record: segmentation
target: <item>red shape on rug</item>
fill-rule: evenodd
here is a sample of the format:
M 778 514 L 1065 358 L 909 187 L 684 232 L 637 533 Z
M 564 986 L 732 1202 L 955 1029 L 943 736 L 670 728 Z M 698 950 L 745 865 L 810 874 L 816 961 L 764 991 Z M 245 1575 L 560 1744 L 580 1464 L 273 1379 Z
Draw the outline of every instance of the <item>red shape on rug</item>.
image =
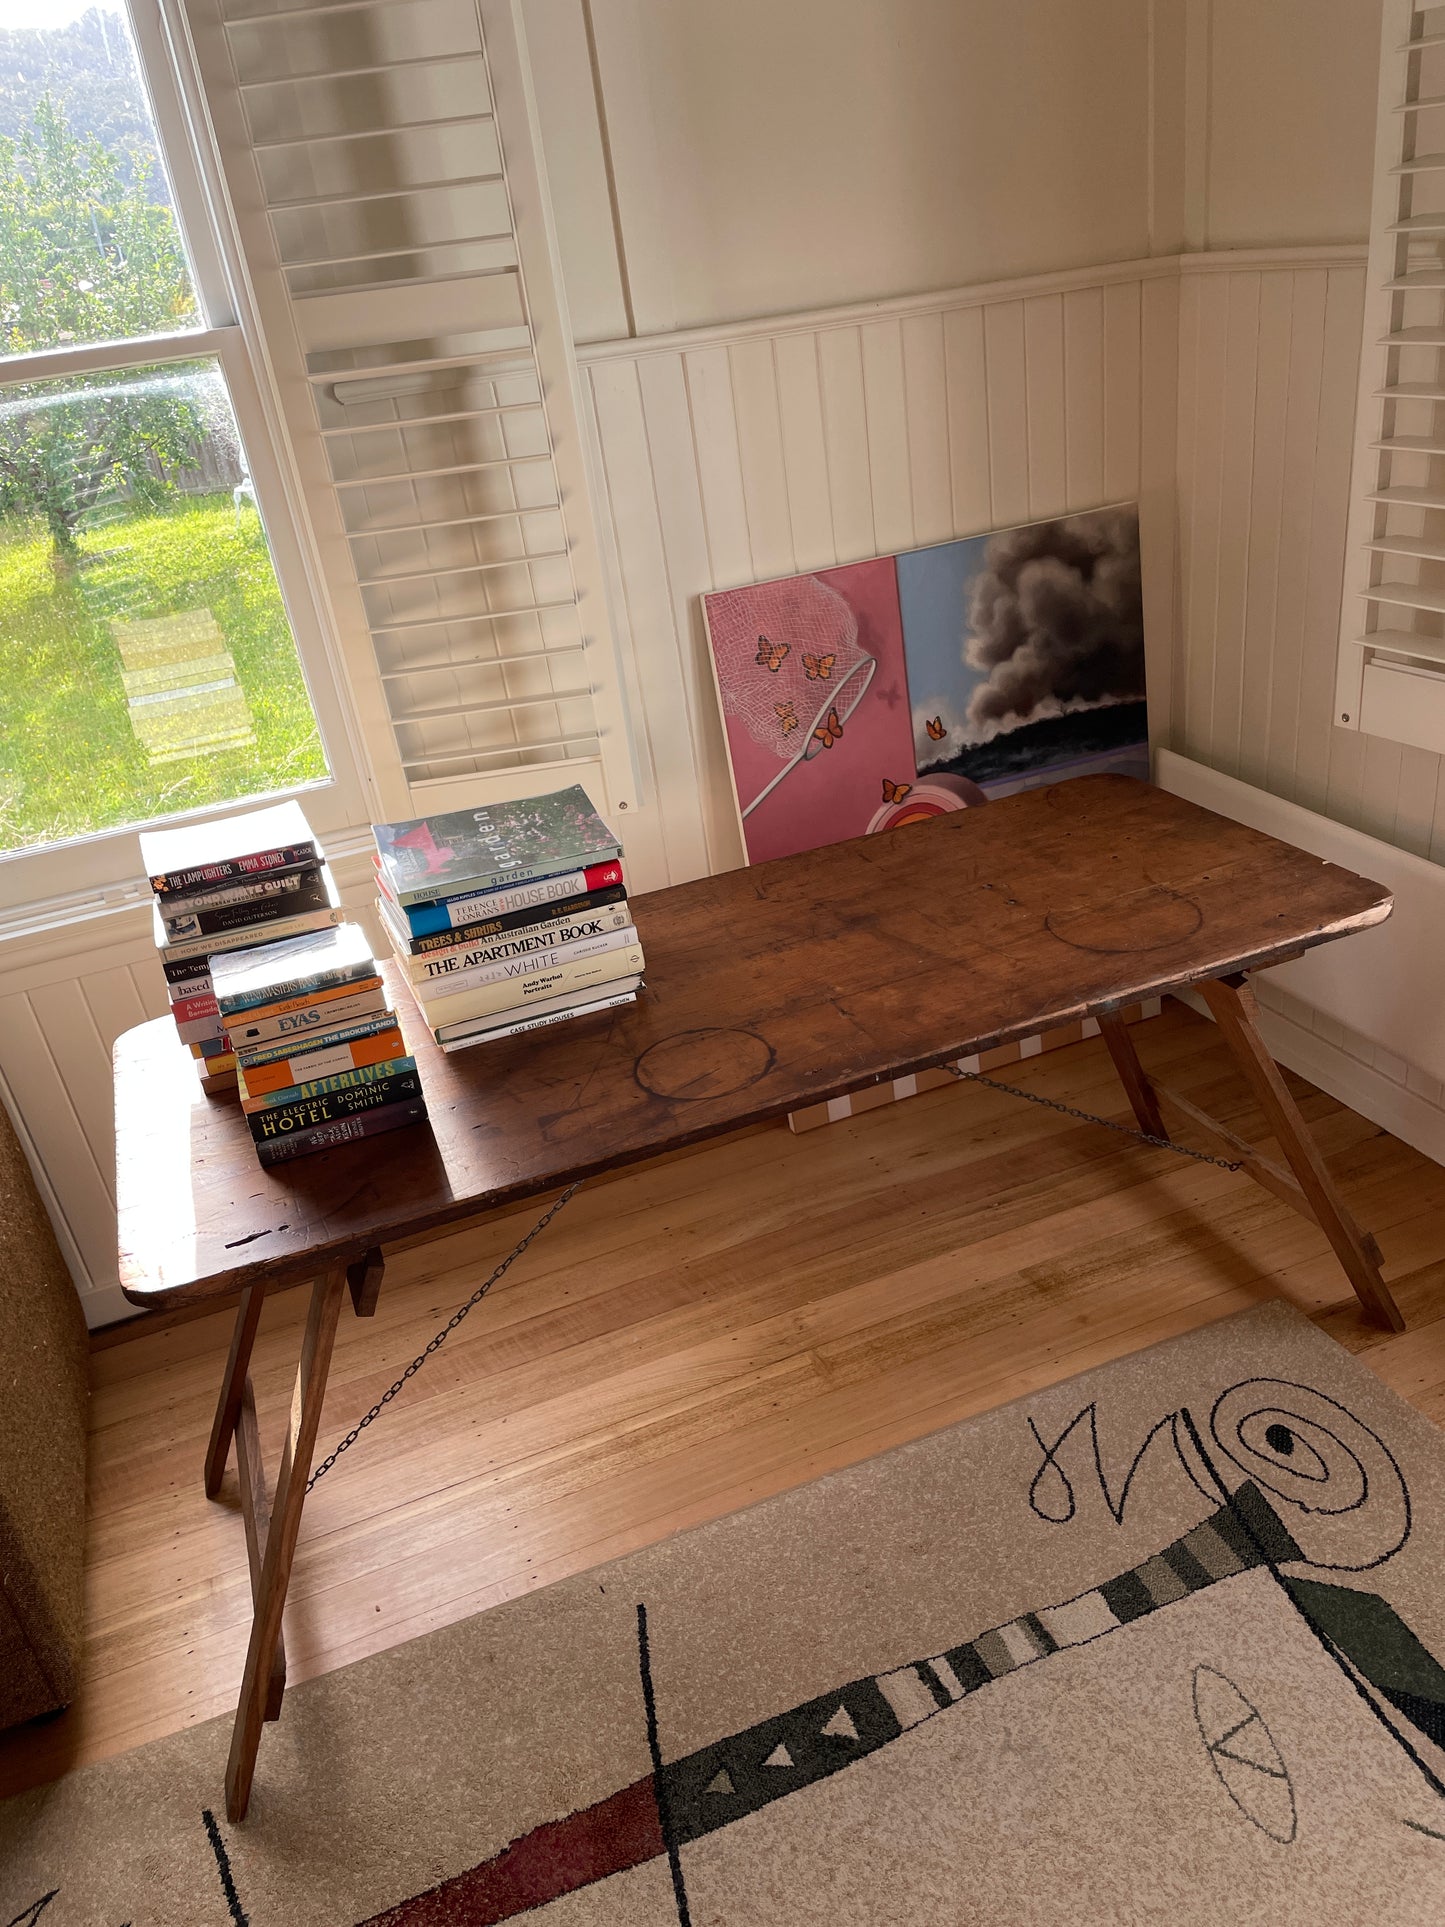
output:
M 651 1775 L 592 1806 L 541 1826 L 511 1842 L 500 1854 L 362 1923 L 358 1927 L 489 1927 L 664 1854 L 665 1847 Z

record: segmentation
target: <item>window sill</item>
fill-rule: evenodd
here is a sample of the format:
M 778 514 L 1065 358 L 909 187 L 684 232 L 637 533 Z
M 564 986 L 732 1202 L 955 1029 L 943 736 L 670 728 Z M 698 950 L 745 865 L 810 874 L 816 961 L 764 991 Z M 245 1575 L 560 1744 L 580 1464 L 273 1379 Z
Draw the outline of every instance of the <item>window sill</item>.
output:
M 0 971 L 45 961 L 48 955 L 72 954 L 81 944 L 101 950 L 142 940 L 149 951 L 152 937 L 151 893 L 144 875 L 121 883 L 40 900 L 0 913 Z M 374 846 L 369 825 L 325 837 L 326 854 L 344 903 L 352 909 L 369 898 L 373 871 L 371 856 Z

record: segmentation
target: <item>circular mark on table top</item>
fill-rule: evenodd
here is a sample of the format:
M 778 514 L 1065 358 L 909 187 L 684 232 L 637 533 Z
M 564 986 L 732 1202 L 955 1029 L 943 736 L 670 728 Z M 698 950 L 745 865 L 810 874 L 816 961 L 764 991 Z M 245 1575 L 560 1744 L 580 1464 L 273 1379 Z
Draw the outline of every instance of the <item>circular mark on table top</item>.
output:
M 637 1060 L 634 1077 L 645 1091 L 670 1101 L 705 1101 L 735 1094 L 760 1081 L 772 1069 L 776 1055 L 764 1039 L 744 1029 L 707 1027 L 684 1031 L 653 1043 Z
M 1133 954 L 1168 948 L 1191 937 L 1202 926 L 1203 914 L 1196 902 L 1160 886 L 1108 906 L 1091 905 L 1075 910 L 1048 913 L 1044 927 L 1057 939 L 1072 948 L 1099 954 Z

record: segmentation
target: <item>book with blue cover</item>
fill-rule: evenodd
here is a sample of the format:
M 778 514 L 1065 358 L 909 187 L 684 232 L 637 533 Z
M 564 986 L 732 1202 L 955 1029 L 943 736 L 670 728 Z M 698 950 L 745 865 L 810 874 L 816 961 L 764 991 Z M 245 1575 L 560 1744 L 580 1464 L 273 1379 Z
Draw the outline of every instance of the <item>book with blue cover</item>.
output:
M 615 833 L 601 820 L 580 784 L 546 795 L 390 824 L 373 825 L 382 876 L 396 903 L 403 909 L 576 871 L 617 859 L 621 852 Z
M 548 904 L 622 885 L 623 873 L 620 862 L 615 859 L 523 882 L 511 882 L 484 892 L 471 891 L 442 900 L 397 907 L 398 915 L 405 919 L 411 938 L 420 939 L 468 927 L 476 922 L 526 909 L 535 921 L 546 915 Z

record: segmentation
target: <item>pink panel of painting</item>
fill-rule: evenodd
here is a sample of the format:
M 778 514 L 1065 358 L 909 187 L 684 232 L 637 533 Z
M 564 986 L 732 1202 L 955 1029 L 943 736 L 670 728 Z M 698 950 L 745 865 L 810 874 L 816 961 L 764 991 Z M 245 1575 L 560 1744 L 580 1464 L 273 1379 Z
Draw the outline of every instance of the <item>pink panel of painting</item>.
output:
M 904 797 L 915 780 L 914 749 L 895 562 L 891 557 L 707 595 L 705 605 L 748 859 L 755 863 L 866 833 L 892 798 Z

